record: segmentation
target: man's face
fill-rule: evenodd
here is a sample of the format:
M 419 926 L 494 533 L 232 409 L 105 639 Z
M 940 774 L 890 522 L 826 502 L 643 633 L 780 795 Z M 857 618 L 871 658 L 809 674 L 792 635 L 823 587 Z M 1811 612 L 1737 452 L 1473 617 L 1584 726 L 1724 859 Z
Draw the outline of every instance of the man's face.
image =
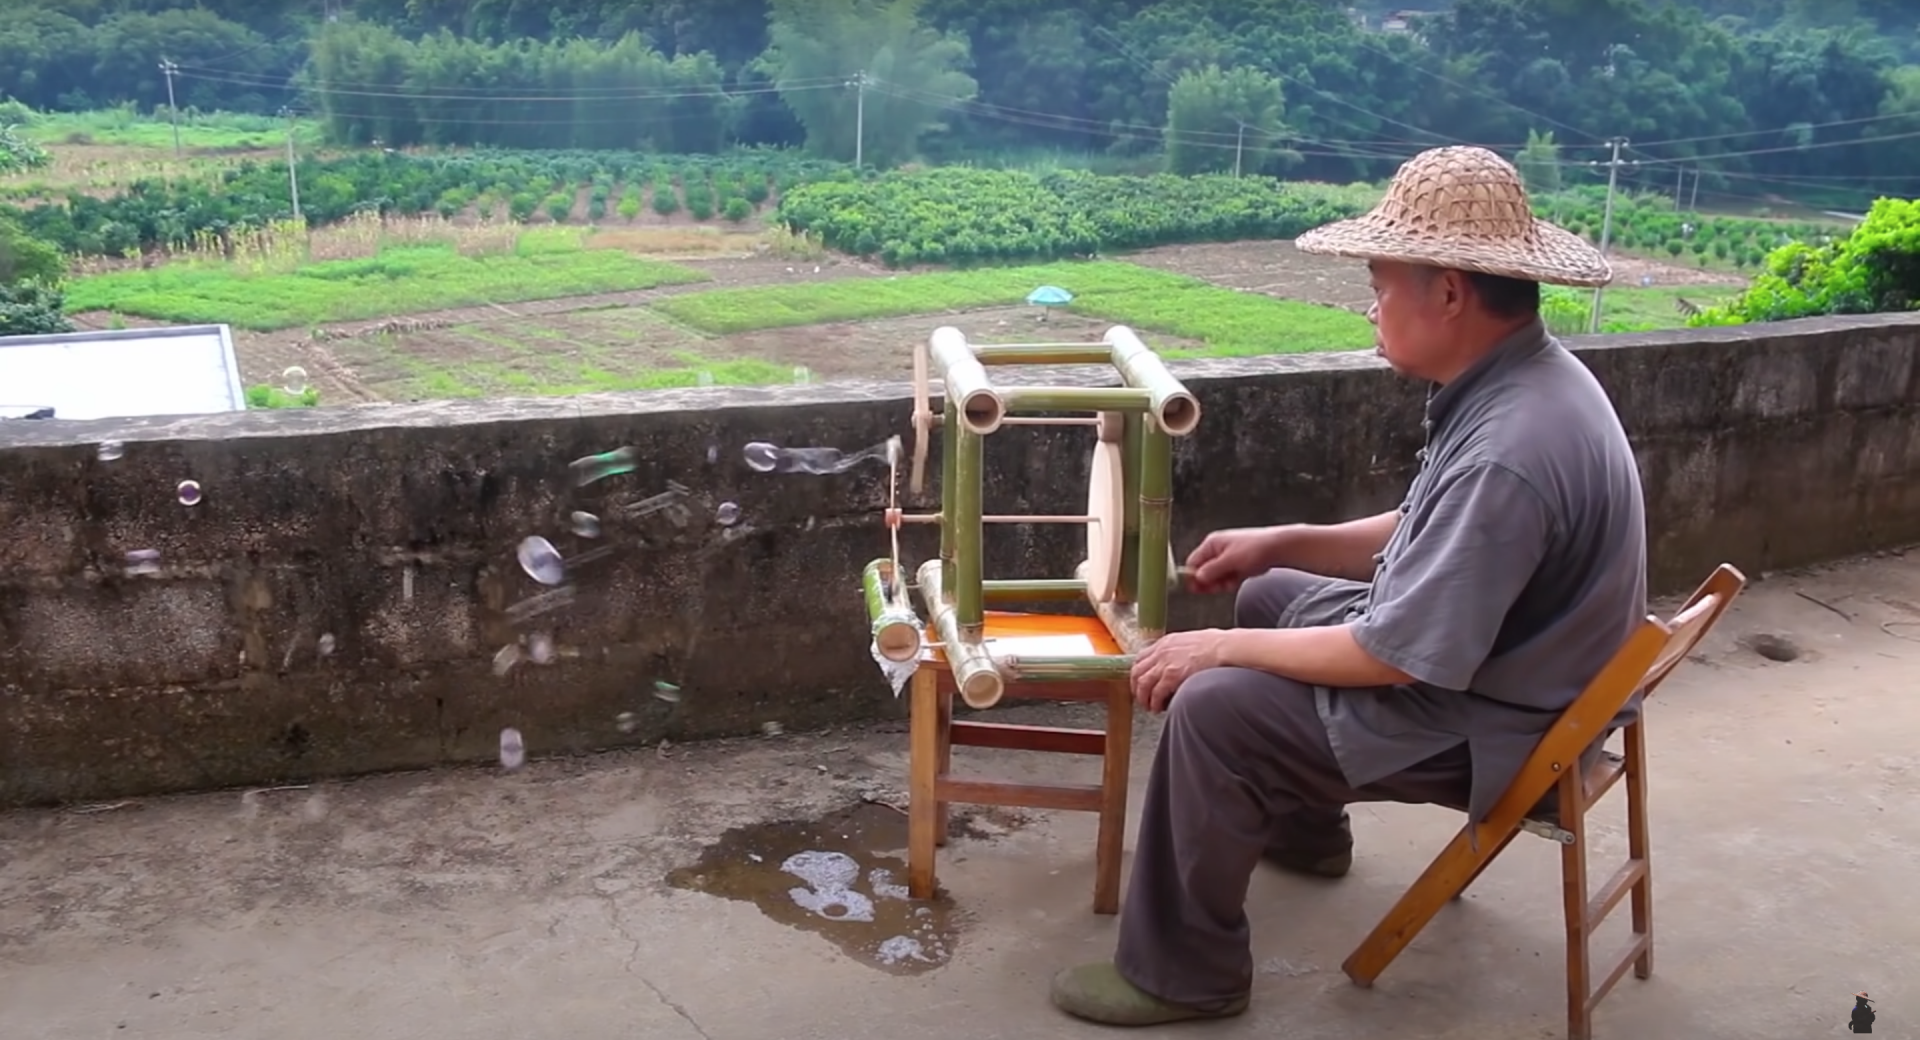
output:
M 1400 374 L 1427 379 L 1446 369 L 1456 345 L 1456 321 L 1465 305 L 1463 278 L 1435 268 L 1383 260 L 1369 262 L 1370 282 L 1375 298 L 1367 316 L 1376 328 L 1376 351 Z

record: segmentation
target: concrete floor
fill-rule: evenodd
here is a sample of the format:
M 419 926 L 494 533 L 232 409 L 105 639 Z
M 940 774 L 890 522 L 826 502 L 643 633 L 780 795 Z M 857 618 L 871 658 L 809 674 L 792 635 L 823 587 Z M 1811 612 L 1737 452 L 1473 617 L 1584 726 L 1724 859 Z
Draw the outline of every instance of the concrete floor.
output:
M 922 937 L 951 926 L 950 963 L 916 975 L 882 969 L 871 948 L 907 909 L 883 906 L 879 925 L 813 920 L 808 928 L 769 866 L 751 866 L 745 837 L 700 868 L 753 889 L 765 905 L 674 888 L 663 879 L 698 860 L 724 829 L 895 799 L 904 781 L 905 737 L 898 727 L 535 763 L 522 771 L 450 770 L 280 791 L 223 793 L 0 816 L 0 1031 L 9 1040 L 115 1037 L 386 1038 L 734 1038 L 1059 1037 L 1104 1035 L 1054 1013 L 1045 998 L 1055 968 L 1110 952 L 1115 920 L 1090 915 L 1092 819 L 1081 815 L 981 813 L 943 854 L 941 877 L 954 905 L 933 911 Z M 1920 1037 L 1920 757 L 1920 558 L 1890 556 L 1756 582 L 1703 651 L 1663 689 L 1650 710 L 1658 956 L 1652 981 L 1625 980 L 1599 1011 L 1600 1037 L 1793 1038 L 1842 1035 L 1854 991 L 1875 995 L 1881 1035 Z M 1556 846 L 1525 835 L 1460 904 L 1447 908 L 1370 992 L 1347 982 L 1338 963 L 1460 822 L 1437 807 L 1376 806 L 1355 811 L 1360 858 L 1347 880 L 1318 884 L 1261 871 L 1250 899 L 1260 971 L 1252 1012 L 1233 1021 L 1167 1030 L 1227 1038 L 1547 1038 L 1564 1035 Z M 902 833 L 896 813 L 872 804 L 839 828 L 863 868 L 888 864 Z M 1596 871 L 1604 878 L 1620 845 L 1618 794 L 1597 814 Z M 1800 647 L 1798 660 L 1774 663 L 1751 650 L 1754 635 L 1779 635 Z M 1009 767 L 1037 775 L 1060 767 L 1028 761 Z M 1154 735 L 1142 726 L 1139 777 Z

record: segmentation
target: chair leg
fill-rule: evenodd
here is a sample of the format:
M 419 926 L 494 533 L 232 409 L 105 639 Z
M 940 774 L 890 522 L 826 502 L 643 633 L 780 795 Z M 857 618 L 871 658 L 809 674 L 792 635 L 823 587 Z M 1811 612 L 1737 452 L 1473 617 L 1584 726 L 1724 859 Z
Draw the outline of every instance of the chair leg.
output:
M 1644 720 L 1628 725 L 1623 734 L 1623 781 L 1626 786 L 1629 856 L 1644 865 L 1643 873 L 1630 890 L 1630 910 L 1632 931 L 1637 935 L 1645 936 L 1644 949 L 1634 962 L 1635 976 L 1641 979 L 1649 979 L 1653 970 L 1652 946 L 1650 840 L 1646 796 Z
M 1116 914 L 1119 908 L 1133 725 L 1133 703 L 1129 686 L 1125 681 L 1110 684 L 1107 701 L 1102 765 L 1101 798 L 1096 849 L 1096 875 L 1093 910 L 1097 914 Z
M 1343 963 L 1343 971 L 1358 985 L 1369 987 L 1416 935 L 1511 838 L 1518 825 L 1497 838 L 1492 837 L 1492 827 L 1466 824 Z M 1479 852 L 1474 849 L 1473 834 L 1479 829 Z
M 910 898 L 931 899 L 935 894 L 935 864 L 938 808 L 937 781 L 940 763 L 940 698 L 935 669 L 922 667 L 910 680 L 909 826 L 908 831 L 908 885 Z
M 952 726 L 954 713 L 953 694 L 949 691 L 942 691 L 937 696 L 938 705 L 936 742 L 937 748 L 936 781 L 950 774 L 952 759 Z M 938 800 L 935 809 L 935 845 L 943 847 L 949 842 L 950 802 Z
M 1560 826 L 1572 834 L 1574 841 L 1561 847 L 1564 916 L 1566 929 L 1566 984 L 1569 1040 L 1590 1040 L 1592 1029 L 1590 942 L 1591 922 L 1588 917 L 1588 900 L 1586 803 L 1583 779 L 1575 769 L 1558 782 Z

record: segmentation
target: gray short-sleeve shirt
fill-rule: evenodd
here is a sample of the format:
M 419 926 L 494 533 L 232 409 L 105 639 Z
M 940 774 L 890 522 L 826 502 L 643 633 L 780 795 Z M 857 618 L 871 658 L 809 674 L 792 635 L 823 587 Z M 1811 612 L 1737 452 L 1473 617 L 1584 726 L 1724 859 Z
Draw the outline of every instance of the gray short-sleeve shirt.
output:
M 1370 784 L 1466 741 L 1475 763 L 1470 815 L 1483 819 L 1546 729 L 1592 680 L 1646 614 L 1646 539 L 1643 497 L 1636 460 L 1610 400 L 1590 371 L 1535 322 L 1505 341 L 1472 369 L 1432 394 L 1427 411 L 1428 445 L 1372 583 L 1332 582 L 1309 598 L 1343 614 L 1316 623 L 1350 622 L 1362 648 L 1416 680 L 1411 686 L 1317 691 L 1319 709 L 1343 771 L 1354 786 Z

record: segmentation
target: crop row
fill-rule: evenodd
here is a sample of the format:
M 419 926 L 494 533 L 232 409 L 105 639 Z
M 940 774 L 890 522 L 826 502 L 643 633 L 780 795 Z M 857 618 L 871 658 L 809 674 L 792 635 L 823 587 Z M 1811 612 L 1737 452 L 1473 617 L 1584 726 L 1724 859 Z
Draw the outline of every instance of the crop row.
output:
M 331 224 L 360 212 L 453 217 L 469 210 L 526 221 L 542 211 L 559 220 L 572 210 L 577 192 L 587 191 L 589 218 L 598 220 L 614 210 L 631 219 L 647 197 L 662 216 L 684 207 L 695 220 L 721 215 L 740 220 L 774 195 L 805 183 L 854 175 L 845 165 L 809 160 L 784 152 L 745 152 L 727 156 L 675 156 L 620 152 L 482 151 L 448 156 L 419 156 L 395 152 L 371 152 L 343 158 L 302 160 L 297 167 L 301 214 L 312 225 Z M 120 194 L 104 199 L 71 192 L 64 201 L 28 207 L 1 207 L 33 234 L 78 254 L 122 255 L 134 250 L 182 245 L 201 236 L 261 227 L 293 217 L 291 192 L 286 164 L 249 162 L 227 169 L 209 183 L 137 181 Z

